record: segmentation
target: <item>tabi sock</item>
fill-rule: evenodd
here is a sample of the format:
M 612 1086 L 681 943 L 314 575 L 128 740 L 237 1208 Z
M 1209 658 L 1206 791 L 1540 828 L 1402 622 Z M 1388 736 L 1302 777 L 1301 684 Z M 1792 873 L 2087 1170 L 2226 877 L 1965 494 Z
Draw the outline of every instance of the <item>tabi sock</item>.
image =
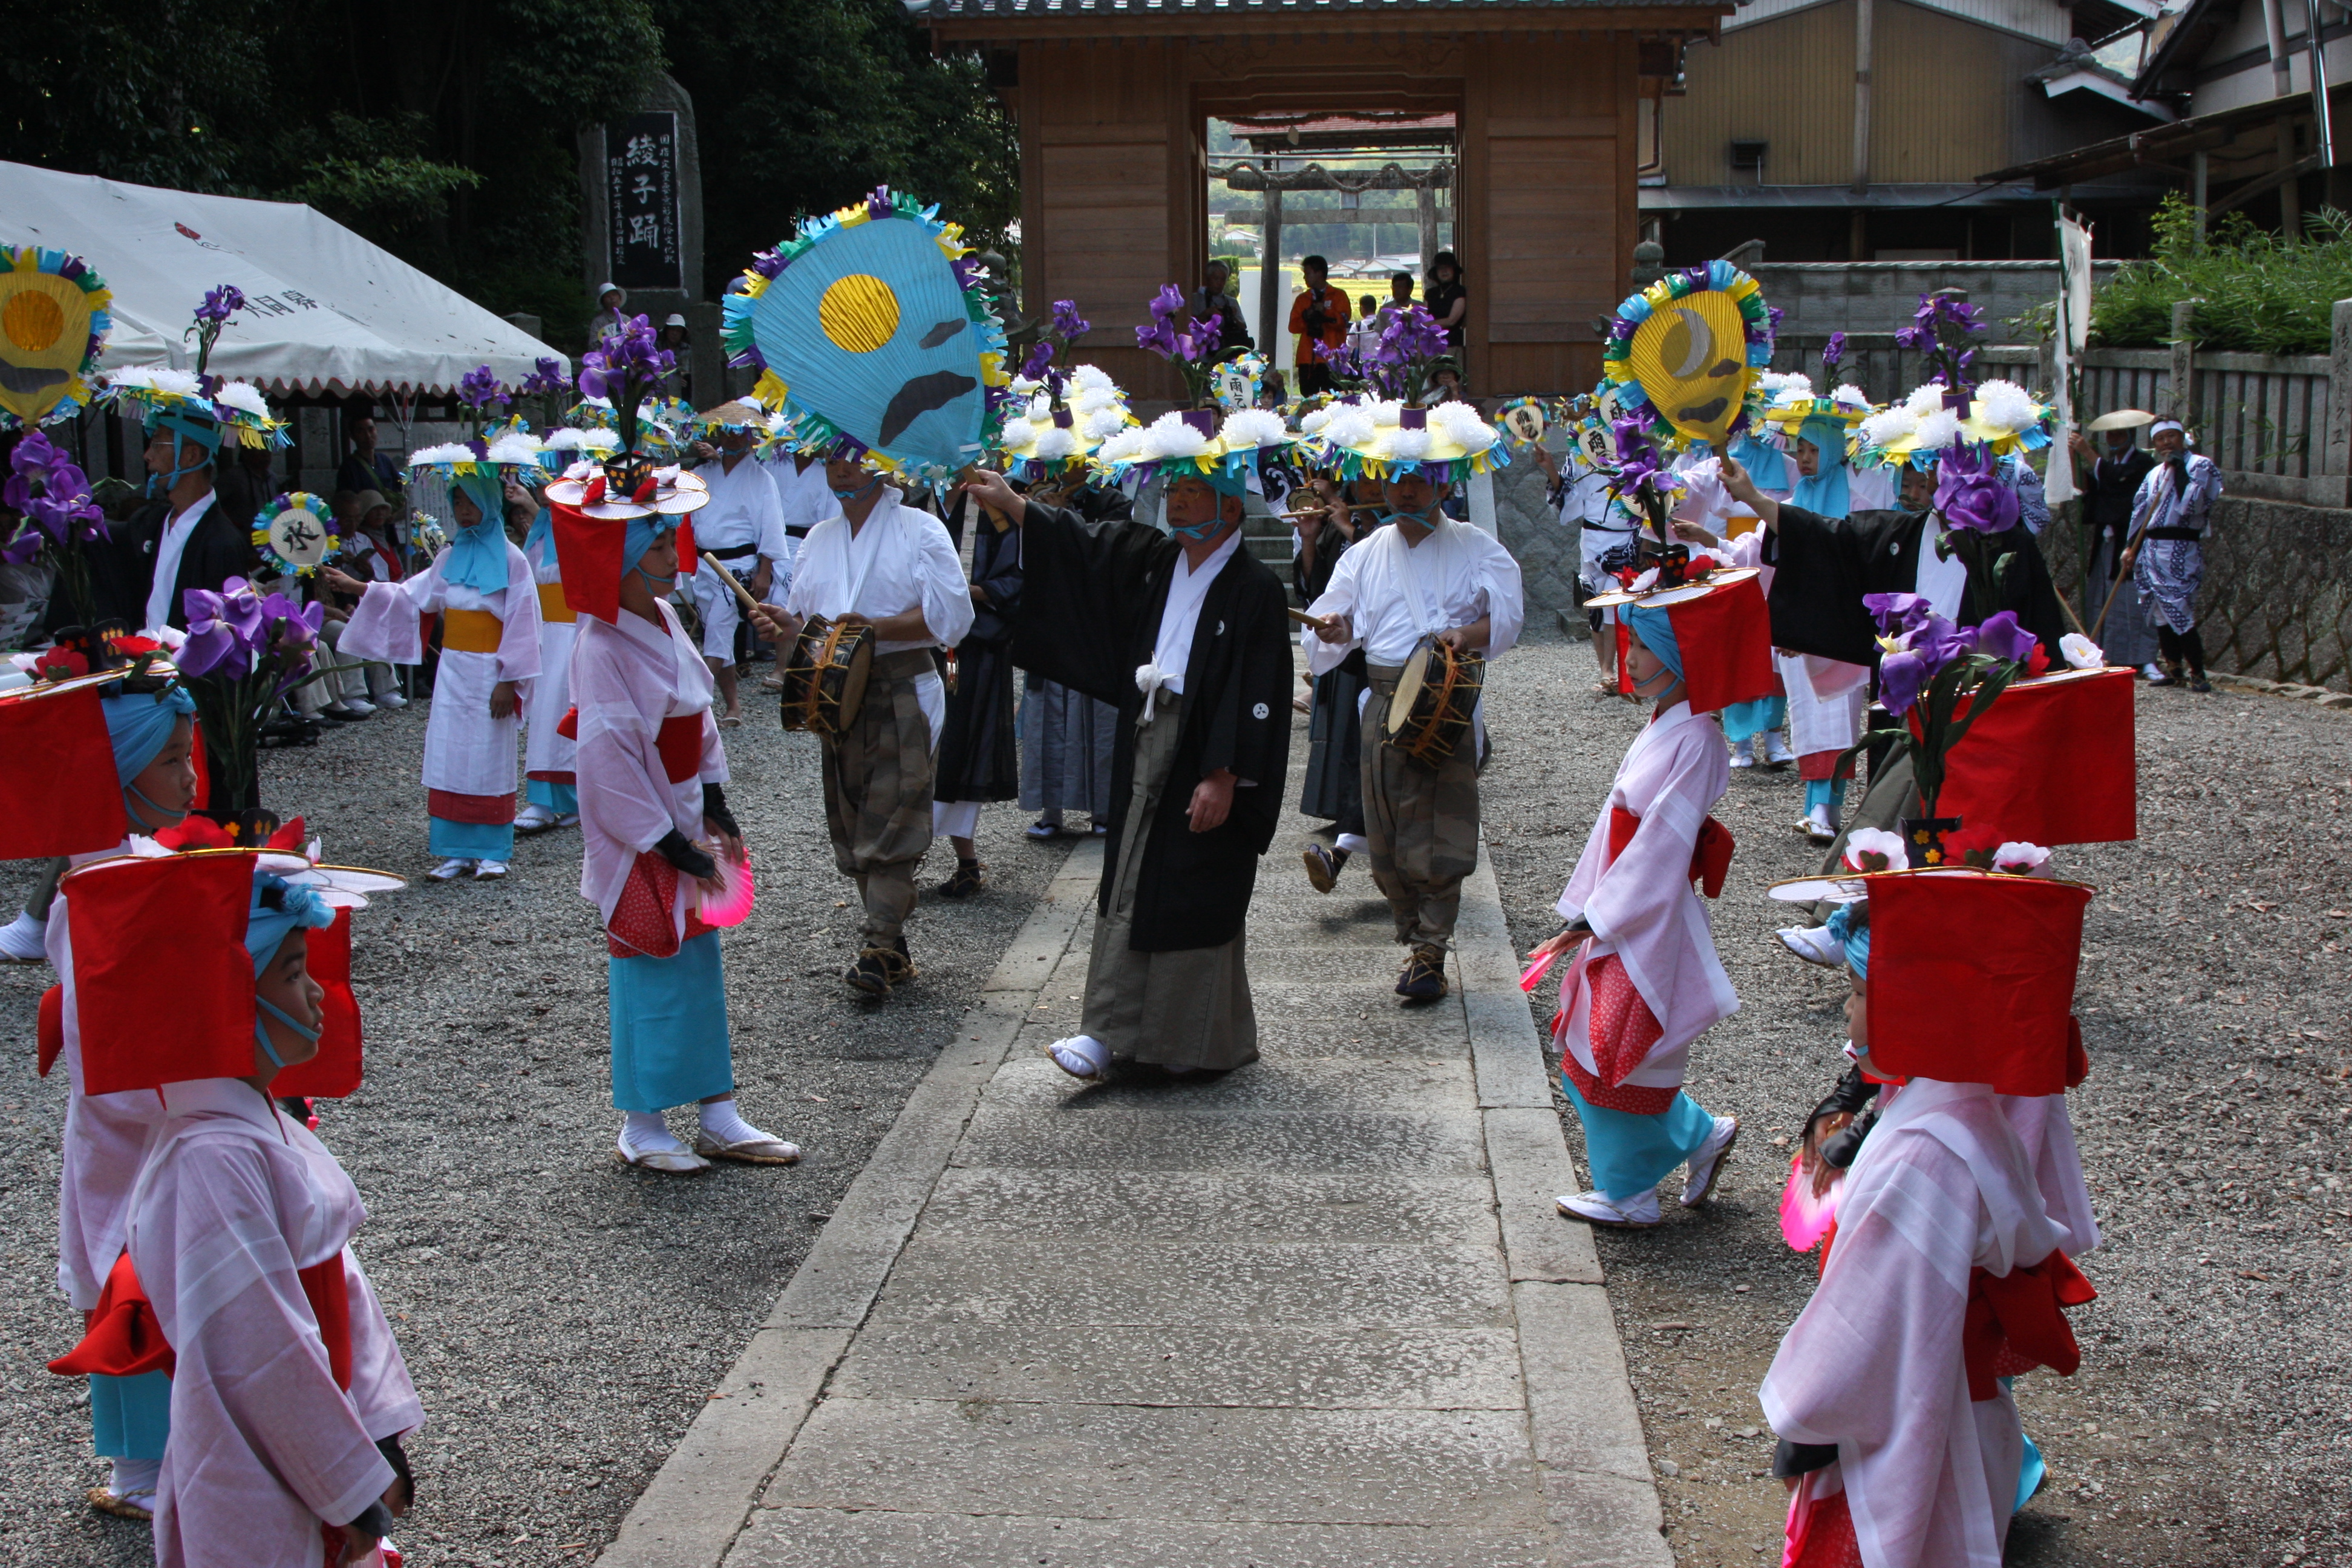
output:
M 670 1132 L 661 1113 L 657 1112 L 629 1110 L 625 1112 L 625 1122 L 621 1136 L 622 1142 L 634 1153 L 681 1151 L 686 1146 Z
M 1351 855 L 1369 852 L 1369 840 L 1364 835 L 1341 832 L 1336 836 L 1335 846 L 1339 850 Z
M 732 1143 L 768 1140 L 770 1135 L 743 1120 L 739 1113 L 735 1100 L 730 1097 L 702 1104 L 698 1108 L 701 1130 L 711 1138 L 723 1143 Z
M 147 1503 L 152 1501 L 159 1486 L 161 1459 L 136 1459 L 114 1458 L 110 1461 L 112 1468 L 108 1489 L 114 1496 Z
M 1808 813 L 1818 807 L 1827 806 L 1833 819 L 1843 809 L 1846 781 L 1842 778 L 1805 781 L 1805 804 Z

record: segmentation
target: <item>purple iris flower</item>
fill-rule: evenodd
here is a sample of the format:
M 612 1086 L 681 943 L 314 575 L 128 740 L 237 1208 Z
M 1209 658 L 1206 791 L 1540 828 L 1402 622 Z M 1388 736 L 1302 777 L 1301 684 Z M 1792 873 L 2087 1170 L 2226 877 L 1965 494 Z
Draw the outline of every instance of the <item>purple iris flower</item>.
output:
M 1020 373 L 1024 379 L 1034 381 L 1041 379 L 1055 355 L 1055 350 L 1053 342 L 1041 338 L 1034 346 L 1024 361 Z
M 1066 341 L 1074 340 L 1090 331 L 1090 323 L 1079 315 L 1074 300 L 1064 300 L 1052 302 L 1052 330 Z
M 1908 711 L 1933 676 L 1928 659 L 1922 654 L 1906 649 L 1886 654 L 1880 663 L 1880 700 L 1890 712 L 1899 715 Z
M 1168 321 L 1183 312 L 1185 306 L 1183 295 L 1171 284 L 1162 286 L 1150 304 L 1150 312 L 1156 320 Z
M 1894 593 L 1864 595 L 1864 606 L 1875 617 L 1882 630 L 1891 635 L 1904 635 L 1916 631 L 1933 616 L 1932 603 L 1927 597 L 1915 594 Z
M 485 413 L 494 406 L 503 406 L 511 403 L 512 395 L 502 384 L 494 372 L 486 363 L 460 377 L 459 393 L 460 399 L 478 412 Z
M 1843 360 L 1846 345 L 1846 334 L 1843 331 L 1832 332 L 1823 349 L 1822 360 L 1825 371 L 1834 371 Z
M 225 284 L 207 292 L 204 301 L 196 310 L 195 318 L 198 321 L 216 327 L 225 322 L 237 310 L 246 307 L 246 298 L 235 285 Z
M 1989 617 L 1974 630 L 1977 652 L 1987 658 L 2022 662 L 2028 659 L 2039 640 L 2031 631 L 2020 626 L 2015 612 L 2003 610 Z
M 2015 493 L 1995 473 L 1952 471 L 1955 454 L 1948 454 L 1941 464 L 1934 505 L 1950 527 L 1985 534 L 2004 533 L 2015 528 L 2020 519 L 2020 503 Z

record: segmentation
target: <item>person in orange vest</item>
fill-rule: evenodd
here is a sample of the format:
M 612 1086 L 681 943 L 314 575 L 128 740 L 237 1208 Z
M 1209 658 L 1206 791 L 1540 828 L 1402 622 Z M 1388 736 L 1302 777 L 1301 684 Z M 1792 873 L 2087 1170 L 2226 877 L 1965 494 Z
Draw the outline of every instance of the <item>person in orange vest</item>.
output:
M 1300 261 L 1306 289 L 1294 299 L 1288 328 L 1297 338 L 1296 361 L 1298 370 L 1298 392 L 1303 395 L 1333 390 L 1328 361 L 1345 346 L 1353 311 L 1346 294 L 1328 282 L 1328 260 L 1320 255 L 1308 255 Z

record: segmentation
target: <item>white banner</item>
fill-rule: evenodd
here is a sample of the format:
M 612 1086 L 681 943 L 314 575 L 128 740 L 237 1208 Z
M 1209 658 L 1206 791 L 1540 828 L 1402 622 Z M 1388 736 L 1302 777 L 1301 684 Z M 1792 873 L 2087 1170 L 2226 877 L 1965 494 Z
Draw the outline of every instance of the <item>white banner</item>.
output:
M 2057 223 L 2061 266 L 2061 287 L 2057 300 L 2053 354 L 2056 430 L 2044 477 L 2045 499 L 2052 506 L 2077 498 L 2071 447 L 2076 416 L 2072 402 L 2072 371 L 2086 343 L 2091 305 L 2091 236 L 2088 226 L 2061 216 Z

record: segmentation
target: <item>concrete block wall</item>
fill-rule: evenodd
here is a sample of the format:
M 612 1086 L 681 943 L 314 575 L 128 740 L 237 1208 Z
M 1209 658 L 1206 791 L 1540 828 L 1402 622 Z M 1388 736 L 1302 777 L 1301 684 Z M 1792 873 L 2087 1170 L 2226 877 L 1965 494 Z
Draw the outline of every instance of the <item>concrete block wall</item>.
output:
M 1786 263 L 1761 262 L 1747 268 L 1763 288 L 1768 302 L 1784 311 L 1783 331 L 1808 336 L 1825 336 L 1828 332 L 1889 333 L 1909 324 L 1922 293 L 1950 287 L 1967 290 L 1970 302 L 1986 309 L 1989 343 L 2031 342 L 2009 325 L 2010 321 L 2055 299 L 2060 280 L 2057 261 Z M 2094 286 L 2105 286 L 2120 263 L 2094 261 Z

